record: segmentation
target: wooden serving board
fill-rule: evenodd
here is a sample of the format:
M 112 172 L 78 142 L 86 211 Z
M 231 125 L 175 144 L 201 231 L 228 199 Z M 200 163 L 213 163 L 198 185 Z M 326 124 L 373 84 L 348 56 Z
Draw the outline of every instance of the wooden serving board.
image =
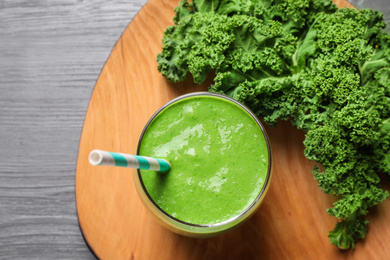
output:
M 116 44 L 102 71 L 94 89 L 86 116 L 80 143 L 76 176 L 76 203 L 80 227 L 87 243 L 99 259 L 277 259 L 389 259 L 390 251 L 388 244 L 390 240 L 390 199 L 371 210 L 369 232 L 363 241 L 358 242 L 354 250 L 342 251 L 330 244 L 327 237 L 328 231 L 334 228 L 337 220 L 327 214 L 325 209 L 331 206 L 334 198 L 323 193 L 319 188 L 311 173 L 314 163 L 307 160 L 303 154 L 303 145 L 304 133 L 291 126 L 289 122 L 281 122 L 277 128 L 266 127 L 269 135 L 273 151 L 274 173 L 270 188 L 264 203 L 256 214 L 242 226 L 235 230 L 222 236 L 206 239 L 197 239 L 180 236 L 163 228 L 143 206 L 135 190 L 132 175 L 134 171 L 130 169 L 102 166 L 91 166 L 88 162 L 88 154 L 93 148 L 134 154 L 140 132 L 151 115 L 161 106 L 173 98 L 185 93 L 207 89 L 207 84 L 200 86 L 193 84 L 190 80 L 177 84 L 168 83 L 157 71 L 156 55 L 161 51 L 161 39 L 166 26 L 172 25 L 173 11 L 179 0 L 150 0 L 142 9 L 126 29 Z M 343 8 L 347 3 L 339 0 L 338 5 Z

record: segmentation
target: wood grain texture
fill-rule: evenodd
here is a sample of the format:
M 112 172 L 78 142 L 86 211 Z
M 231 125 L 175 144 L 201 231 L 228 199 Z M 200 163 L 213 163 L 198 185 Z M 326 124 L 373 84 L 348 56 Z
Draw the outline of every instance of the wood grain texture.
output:
M 35 1 L 21 0 L 1 0 L 0 5 L 0 174 L 0 259 L 91 259 L 95 258 L 86 245 L 79 229 L 75 203 L 75 177 L 77 153 L 80 135 L 91 93 L 102 68 L 114 45 L 128 24 L 147 0 L 86 0 L 82 1 L 70 0 L 39 0 Z
M 96 167 L 89 165 L 87 157 L 90 151 L 95 148 L 117 152 L 134 153 L 140 132 L 151 115 L 162 105 L 171 99 L 181 94 L 206 89 L 207 85 L 197 86 L 188 80 L 179 84 L 168 83 L 157 71 L 156 55 L 161 51 L 161 40 L 164 29 L 172 23 L 173 9 L 179 0 L 150 0 L 126 29 L 115 46 L 102 71 L 93 92 L 86 116 L 80 143 L 76 177 L 76 198 L 78 214 L 81 228 L 88 243 L 99 258 L 104 259 L 319 259 L 386 259 L 390 254 L 390 248 L 385 246 L 390 240 L 390 227 L 387 222 L 390 215 L 390 204 L 389 200 L 372 210 L 369 217 L 372 222 L 366 239 L 358 243 L 355 249 L 344 252 L 329 243 L 327 235 L 329 230 L 333 229 L 337 220 L 326 213 L 325 209 L 331 206 L 334 198 L 324 194 L 318 187 L 311 172 L 314 165 L 303 156 L 303 132 L 298 131 L 287 122 L 281 122 L 276 129 L 267 127 L 273 149 L 274 173 L 269 192 L 259 211 L 246 223 L 234 231 L 218 237 L 206 239 L 187 238 L 173 233 L 163 228 L 144 207 L 137 196 L 133 183 L 132 170 L 105 166 Z M 338 5 L 345 5 L 345 1 L 337 0 Z

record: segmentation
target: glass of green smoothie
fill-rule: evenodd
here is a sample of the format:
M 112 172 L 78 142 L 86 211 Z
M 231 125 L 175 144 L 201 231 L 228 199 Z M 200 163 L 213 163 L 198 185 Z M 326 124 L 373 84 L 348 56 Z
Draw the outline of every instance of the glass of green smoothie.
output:
M 207 92 L 196 92 L 175 98 L 163 106 L 153 115 L 146 125 L 140 137 L 137 150 L 138 155 L 164 159 L 170 162 L 172 168 L 167 172 L 160 172 L 138 169 L 135 175 L 135 183 L 140 197 L 144 204 L 163 225 L 174 232 L 191 237 L 209 237 L 219 235 L 236 227 L 247 219 L 258 209 L 264 198 L 270 185 L 272 164 L 271 148 L 267 134 L 262 124 L 250 110 L 240 103 L 226 96 Z

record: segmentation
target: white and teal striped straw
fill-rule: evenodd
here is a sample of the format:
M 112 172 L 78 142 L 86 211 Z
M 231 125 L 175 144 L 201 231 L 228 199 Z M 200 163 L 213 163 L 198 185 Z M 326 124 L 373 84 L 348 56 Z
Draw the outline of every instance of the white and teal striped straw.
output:
M 99 150 L 93 150 L 89 155 L 89 160 L 90 164 L 95 165 L 104 165 L 125 167 L 152 170 L 157 171 L 161 171 L 161 172 L 170 170 L 170 163 L 163 159 L 159 159 L 143 156 L 120 153 L 111 152 Z

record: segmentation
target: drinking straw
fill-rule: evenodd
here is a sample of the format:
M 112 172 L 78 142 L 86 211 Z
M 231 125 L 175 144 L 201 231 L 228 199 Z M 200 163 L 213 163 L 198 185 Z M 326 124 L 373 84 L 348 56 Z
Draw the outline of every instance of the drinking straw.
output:
M 163 159 L 159 159 L 143 156 L 120 153 L 98 150 L 92 150 L 89 155 L 89 160 L 90 164 L 94 165 L 104 165 L 125 167 L 150 170 L 159 171 L 166 171 L 170 170 L 170 166 L 169 162 Z

